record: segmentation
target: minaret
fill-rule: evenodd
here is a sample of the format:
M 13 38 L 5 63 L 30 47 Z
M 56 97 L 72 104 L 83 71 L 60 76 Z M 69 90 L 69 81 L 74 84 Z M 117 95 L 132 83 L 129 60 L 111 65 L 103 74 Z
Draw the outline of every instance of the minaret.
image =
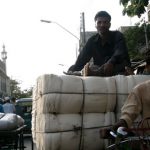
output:
M 1 53 L 1 57 L 3 62 L 6 63 L 7 56 L 7 52 L 5 50 L 5 45 L 3 43 L 3 51 Z
M 4 43 L 2 49 L 3 47 L 3 51 L 1 53 L 2 62 L 3 62 L 5 66 L 5 70 L 4 68 L 6 74 L 6 65 L 7 53 L 5 50 L 5 46 Z

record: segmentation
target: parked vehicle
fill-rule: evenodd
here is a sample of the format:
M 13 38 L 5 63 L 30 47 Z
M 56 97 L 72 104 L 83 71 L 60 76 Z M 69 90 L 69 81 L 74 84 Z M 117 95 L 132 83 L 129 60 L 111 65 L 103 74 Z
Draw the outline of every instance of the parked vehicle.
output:
M 31 124 L 32 114 L 31 116 L 32 108 L 32 98 L 20 98 L 22 99 L 17 99 L 16 102 L 16 106 L 15 104 L 16 108 L 16 114 L 20 115 L 25 121 L 25 125 L 27 125 L 27 127 L 25 129 L 25 133 L 29 133 L 30 135 L 31 131 Z

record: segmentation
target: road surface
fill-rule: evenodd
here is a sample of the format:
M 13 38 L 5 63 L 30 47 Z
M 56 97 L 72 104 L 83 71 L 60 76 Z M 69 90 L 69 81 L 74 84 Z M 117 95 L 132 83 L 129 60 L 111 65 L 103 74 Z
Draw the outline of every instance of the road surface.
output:
M 30 134 L 30 136 L 28 135 L 24 135 L 24 148 L 25 146 L 24 150 L 37 150 L 35 144 L 32 143 L 32 138 Z

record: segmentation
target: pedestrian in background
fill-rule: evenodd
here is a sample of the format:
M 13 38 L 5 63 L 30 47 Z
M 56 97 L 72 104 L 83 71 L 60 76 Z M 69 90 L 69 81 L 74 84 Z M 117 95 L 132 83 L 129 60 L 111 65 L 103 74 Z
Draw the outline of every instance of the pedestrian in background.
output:
M 3 100 L 1 98 L 0 100 L 0 113 L 4 113 L 3 104 Z
M 16 102 L 16 98 L 14 97 L 11 98 L 11 103 L 15 105 Z
M 5 97 L 4 104 L 3 105 L 4 113 L 16 113 L 15 105 L 11 103 L 11 99 L 9 97 Z

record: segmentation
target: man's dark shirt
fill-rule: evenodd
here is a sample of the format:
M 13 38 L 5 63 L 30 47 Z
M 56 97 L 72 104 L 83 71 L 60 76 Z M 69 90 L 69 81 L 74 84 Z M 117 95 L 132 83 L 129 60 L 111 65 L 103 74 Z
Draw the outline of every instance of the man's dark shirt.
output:
M 78 71 L 82 70 L 85 64 L 90 61 L 91 58 L 93 58 L 94 65 L 96 65 L 100 66 L 106 63 L 111 63 L 116 66 L 118 63 L 119 67 L 121 64 L 121 66 L 118 71 L 124 71 L 125 66 L 129 66 L 131 65 L 129 57 L 128 52 L 126 45 L 125 40 L 122 33 L 118 31 L 109 31 L 109 37 L 105 44 L 103 46 L 102 44 L 100 35 L 98 33 L 94 35 L 89 39 L 79 55 L 76 62 L 69 70 L 72 71 Z

